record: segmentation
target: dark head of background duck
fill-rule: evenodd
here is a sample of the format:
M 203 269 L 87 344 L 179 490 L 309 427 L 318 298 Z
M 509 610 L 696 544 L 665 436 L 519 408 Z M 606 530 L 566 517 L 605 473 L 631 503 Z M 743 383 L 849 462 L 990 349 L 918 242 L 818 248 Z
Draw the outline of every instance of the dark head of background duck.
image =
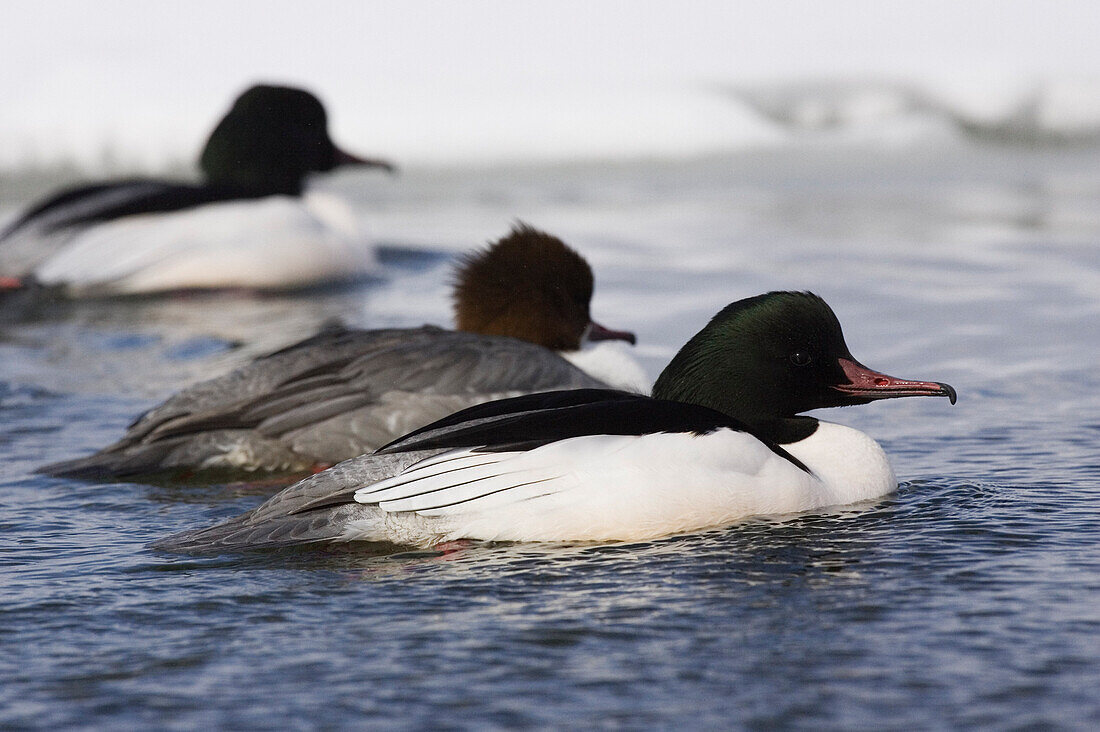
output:
M 365 165 L 393 170 L 392 165 L 384 161 L 361 158 L 340 150 L 329 138 L 325 108 L 314 95 L 302 89 L 269 85 L 256 85 L 243 92 L 210 134 L 200 158 L 200 168 L 209 184 L 254 191 L 258 193 L 297 195 L 301 193 L 305 177 L 312 172 L 326 172 L 343 165 Z

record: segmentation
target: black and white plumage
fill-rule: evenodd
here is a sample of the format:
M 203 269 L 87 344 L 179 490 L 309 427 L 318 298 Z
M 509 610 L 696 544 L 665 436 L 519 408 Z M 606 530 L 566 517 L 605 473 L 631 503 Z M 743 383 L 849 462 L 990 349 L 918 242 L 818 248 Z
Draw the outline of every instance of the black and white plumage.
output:
M 948 384 L 898 379 L 868 369 L 851 358 L 833 312 L 821 299 L 807 293 L 771 293 L 730 305 L 682 349 L 657 380 L 653 398 L 607 390 L 581 390 L 532 395 L 475 406 L 412 433 L 370 455 L 361 456 L 297 483 L 255 510 L 211 528 L 180 534 L 158 543 L 157 548 L 181 551 L 222 551 L 302 543 L 362 541 L 424 546 L 455 539 L 538 541 L 593 541 L 640 540 L 728 524 L 747 516 L 789 513 L 879 497 L 897 488 L 886 455 L 873 439 L 854 429 L 798 415 L 800 411 L 902 396 L 956 396 Z
M 373 267 L 373 256 L 352 211 L 337 198 L 303 190 L 307 176 L 350 164 L 393 170 L 391 163 L 354 156 L 339 150 L 328 137 L 326 111 L 314 95 L 300 89 L 259 84 L 242 93 L 208 138 L 199 162 L 203 180 L 199 183 L 138 179 L 98 182 L 61 191 L 30 207 L 0 233 L 0 277 L 8 288 L 24 283 L 59 289 L 72 296 L 126 295 L 192 288 L 244 287 L 253 288 L 286 288 L 363 275 Z

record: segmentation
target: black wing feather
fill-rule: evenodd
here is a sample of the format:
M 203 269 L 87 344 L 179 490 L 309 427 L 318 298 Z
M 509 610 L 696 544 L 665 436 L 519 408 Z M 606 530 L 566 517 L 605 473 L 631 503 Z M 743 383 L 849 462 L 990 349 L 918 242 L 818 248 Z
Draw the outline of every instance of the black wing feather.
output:
M 378 452 L 403 452 L 408 450 L 525 444 L 538 445 L 572 437 L 595 434 L 640 435 L 661 432 L 690 432 L 702 434 L 720 427 L 749 431 L 746 425 L 718 411 L 692 404 L 657 399 L 627 392 L 607 389 L 580 389 L 546 392 L 499 400 L 470 407 L 413 432 L 381 448 Z
M 744 423 L 719 411 L 698 405 L 607 389 L 573 389 L 532 394 L 475 405 L 406 435 L 379 449 L 377 453 L 399 453 L 410 451 L 477 447 L 486 452 L 505 450 L 529 450 L 555 441 L 588 435 L 640 435 L 660 433 L 690 433 L 701 435 L 723 428 L 750 433 L 774 452 L 806 472 L 810 472 L 806 466 L 780 446 Z
M 41 223 L 47 232 L 81 224 L 108 221 L 130 215 L 179 211 L 209 203 L 262 197 L 264 194 L 236 187 L 186 184 L 148 179 L 128 179 L 118 181 L 90 184 L 62 190 L 26 211 L 0 233 L 0 240 L 29 225 Z
M 428 432 L 476 421 L 507 417 L 550 409 L 557 409 L 622 400 L 635 399 L 639 394 L 611 389 L 585 388 L 552 391 L 529 394 L 487 402 L 466 408 L 403 436 L 378 449 L 382 451 Z

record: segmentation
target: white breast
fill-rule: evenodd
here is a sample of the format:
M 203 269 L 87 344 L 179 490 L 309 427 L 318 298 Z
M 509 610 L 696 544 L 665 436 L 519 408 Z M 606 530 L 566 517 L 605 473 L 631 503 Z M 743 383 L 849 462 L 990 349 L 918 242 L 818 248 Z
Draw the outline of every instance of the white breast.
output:
M 73 237 L 65 246 L 35 270 L 35 277 L 46 285 L 64 285 L 74 294 L 128 294 L 190 288 L 273 288 L 302 286 L 327 280 L 362 276 L 374 266 L 373 254 L 365 242 L 352 213 L 340 200 L 314 192 L 301 197 L 273 196 L 255 200 L 214 203 L 183 211 L 132 216 L 94 225 Z
M 880 497 L 896 490 L 897 480 L 885 452 L 876 441 L 861 431 L 835 423 L 819 421 L 818 428 L 808 439 L 784 446 L 788 452 L 809 467 L 827 489 L 819 506 L 843 505 Z

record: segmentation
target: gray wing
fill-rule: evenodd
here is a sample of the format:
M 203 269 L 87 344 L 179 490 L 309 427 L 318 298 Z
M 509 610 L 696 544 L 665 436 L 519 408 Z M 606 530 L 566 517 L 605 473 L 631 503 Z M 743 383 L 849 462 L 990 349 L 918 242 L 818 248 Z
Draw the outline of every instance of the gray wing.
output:
M 415 451 L 396 455 L 366 455 L 351 459 L 290 486 L 253 510 L 211 527 L 179 533 L 153 543 L 150 548 L 164 551 L 201 553 L 268 548 L 339 540 L 348 522 L 375 511 L 374 507 L 355 503 L 354 494 L 358 488 L 390 476 L 439 451 Z
M 604 386 L 548 349 L 515 339 L 425 328 L 366 331 L 333 329 L 255 361 L 228 374 L 187 388 L 138 418 L 119 442 L 88 458 L 45 466 L 43 473 L 80 477 L 133 475 L 173 469 L 232 468 L 236 459 L 242 468 L 278 471 L 306 470 L 317 463 L 329 464 L 368 452 L 397 437 L 465 407 L 495 398 L 539 391 Z

